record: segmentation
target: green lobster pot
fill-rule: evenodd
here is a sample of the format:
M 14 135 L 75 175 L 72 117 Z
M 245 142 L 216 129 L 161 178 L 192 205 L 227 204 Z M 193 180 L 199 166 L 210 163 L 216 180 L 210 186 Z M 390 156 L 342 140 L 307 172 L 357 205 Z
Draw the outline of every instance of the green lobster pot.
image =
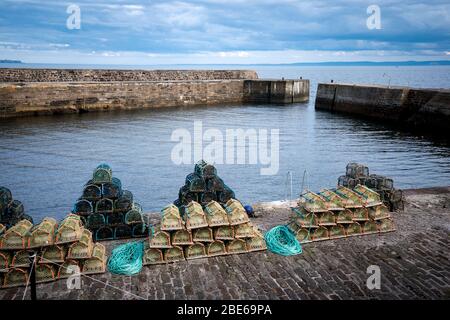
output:
M 208 243 L 206 247 L 207 255 L 212 257 L 213 256 L 225 255 L 227 254 L 225 245 L 223 241 L 219 240 L 215 240 L 214 242 Z
M 362 229 L 364 234 L 371 234 L 378 233 L 378 227 L 376 222 L 374 221 L 368 221 L 363 224 Z
M 106 260 L 107 262 L 106 255 L 105 256 L 106 251 L 105 246 L 99 243 L 96 243 L 93 248 L 92 252 L 92 256 L 88 259 L 85 260 L 82 267 L 82 273 L 85 274 L 93 274 L 104 273 L 106 270 Z
M 11 253 L 7 251 L 0 251 L 0 272 L 6 272 L 10 266 L 11 265 L 12 257 Z M 1 284 L 0 282 L 0 286 L 1 288 Z
M 40 224 L 32 228 L 30 232 L 31 233 L 28 242 L 28 248 L 32 248 L 49 246 L 54 244 L 54 240 L 55 232 L 57 227 L 57 223 L 55 219 L 46 217 Z
M 172 234 L 171 240 L 173 241 L 171 241 L 173 245 L 179 245 L 177 246 L 184 245 L 189 245 L 193 244 L 192 235 L 193 234 L 189 231 L 185 229 L 180 230 L 176 231 Z
M 187 260 L 197 259 L 201 258 L 205 258 L 207 256 L 206 251 L 205 245 L 201 243 L 195 243 L 185 248 L 185 256 Z
M 122 189 L 120 180 L 118 178 L 114 178 L 113 177 L 112 182 L 103 183 L 102 186 L 102 196 L 106 198 L 113 199 L 115 199 L 119 198 L 122 194 Z
M 27 250 L 19 250 L 21 251 L 16 251 L 13 257 L 11 264 L 12 267 L 16 268 L 20 268 L 22 267 L 26 268 L 30 266 L 29 253 Z
M 104 214 L 100 213 L 93 213 L 87 217 L 86 224 L 87 228 L 92 229 L 100 228 L 106 224 L 106 220 Z
M 146 224 L 144 223 L 140 223 L 132 226 L 132 237 L 135 238 L 145 237 L 149 235 L 149 230 Z
M 212 201 L 218 200 L 217 199 L 216 193 L 212 192 L 205 192 L 200 195 L 200 203 L 203 205 L 205 205 Z
M 319 221 L 319 226 L 332 226 L 336 225 L 336 220 L 335 215 L 330 211 L 326 211 L 328 212 L 319 213 L 318 216 Z
M 330 239 L 335 239 L 342 238 L 346 237 L 345 228 L 341 225 L 336 225 L 329 228 L 329 233 Z
M 95 236 L 96 241 L 99 241 L 110 240 L 114 239 L 114 229 L 108 226 L 105 226 L 100 228 L 96 231 Z
M 255 233 L 252 225 L 250 224 L 252 223 L 246 223 L 235 226 L 234 225 L 234 230 L 235 238 L 250 238 L 255 236 Z
M 235 198 L 235 194 L 233 190 L 229 187 L 226 185 L 224 185 L 224 190 L 219 192 L 218 193 L 218 200 L 221 204 L 225 204 L 226 203 L 230 200 Z
M 19 219 L 21 219 L 24 214 L 24 207 L 21 201 L 17 200 L 13 200 L 10 204 L 8 210 L 10 215 L 15 217 Z
M 91 202 L 87 200 L 81 199 L 76 202 L 72 211 L 72 213 L 85 216 L 91 214 L 93 211 L 93 206 Z
M 341 211 L 336 214 L 336 222 L 339 224 L 349 224 L 353 223 L 353 213 L 351 210 L 347 209 Z
M 207 227 L 203 228 L 201 228 L 193 230 L 193 241 L 196 242 L 212 242 L 214 241 L 213 232 L 211 228 Z
M 181 261 L 185 260 L 184 253 L 182 247 L 176 246 L 166 250 L 164 256 L 166 262 L 174 262 Z
M 313 231 L 312 234 L 312 240 L 314 241 L 318 241 L 325 240 L 329 239 L 329 232 L 327 228 L 321 226 Z
M 120 225 L 115 228 L 114 237 L 116 239 L 123 239 L 132 238 L 132 227 L 129 225 Z
M 124 214 L 120 212 L 114 212 L 106 215 L 106 224 L 110 226 L 116 226 L 124 223 Z
M 81 261 L 79 261 L 71 259 L 66 259 L 64 263 L 59 267 L 57 277 L 61 279 L 66 278 L 67 278 L 74 275 L 74 274 L 81 273 Z
M 362 229 L 360 224 L 356 222 L 355 222 L 351 224 L 349 224 L 345 229 L 347 237 L 348 236 L 354 236 L 361 235 L 362 233 Z
M 112 180 L 112 170 L 109 165 L 105 164 L 100 164 L 95 170 L 94 169 L 92 182 L 95 184 L 100 184 L 113 181 Z
M 293 218 L 294 223 L 301 227 L 310 228 L 315 228 L 319 227 L 319 221 L 317 215 L 313 213 L 309 213 L 306 209 L 300 206 L 296 207 L 291 208 L 291 209 L 295 214 Z
M 80 217 L 76 215 L 70 215 L 64 219 L 59 226 L 56 232 L 55 243 L 58 244 L 67 243 L 77 241 L 79 241 L 82 235 L 83 229 L 82 223 Z
M 103 198 L 96 203 L 96 212 L 99 213 L 108 214 L 113 212 L 114 206 L 113 200 L 105 198 Z
M 133 208 L 125 214 L 125 223 L 130 225 L 139 224 L 143 223 L 142 210 L 141 206 L 139 204 L 135 203 L 133 206 Z
M 206 190 L 212 192 L 216 193 L 217 192 L 221 192 L 225 190 L 225 185 L 223 180 L 217 176 L 215 176 L 208 179 L 207 178 L 206 186 Z
M 53 245 L 55 246 L 50 246 L 43 249 L 42 255 L 39 261 L 39 263 L 63 263 L 67 254 L 67 247 L 62 245 Z
M 68 256 L 66 256 L 70 259 L 86 259 L 91 257 L 92 253 L 93 246 L 92 239 L 92 234 L 89 230 L 85 229 L 84 228 L 82 236 L 80 240 L 71 244 L 68 250 Z
M 206 191 L 206 185 L 204 179 L 200 176 L 194 173 L 190 173 L 186 178 L 185 183 L 190 192 L 202 192 Z
M 9 205 L 12 201 L 12 196 L 11 192 L 8 188 L 4 187 L 0 187 L 0 215 L 7 209 Z
M 346 175 L 353 178 L 356 178 L 369 176 L 369 168 L 366 166 L 361 164 L 355 163 L 348 163 L 346 167 Z
M 4 283 L 4 287 L 8 287 L 23 286 L 27 285 L 28 281 L 28 271 L 27 269 L 19 268 L 14 268 L 9 270 L 7 274 L 5 276 Z
M 180 188 L 179 195 L 179 199 L 183 205 L 188 205 L 190 202 L 194 201 L 198 201 L 198 198 L 197 193 L 191 192 L 187 186 L 182 186 L 184 187 Z
M 161 249 L 151 248 L 149 248 L 145 250 L 143 258 L 143 265 L 149 265 L 165 263 L 163 253 Z
M 214 236 L 216 240 L 233 240 L 234 238 L 234 228 L 231 226 L 221 226 L 217 228 L 214 233 Z
M 132 209 L 133 203 L 133 196 L 131 192 L 127 190 L 124 190 L 121 196 L 116 200 L 115 199 L 114 208 L 115 211 L 125 213 Z
M 149 247 L 152 248 L 163 249 L 172 247 L 171 242 L 170 235 L 168 232 L 160 230 L 155 230 L 155 232 L 149 238 Z
M 375 221 L 385 219 L 390 217 L 389 209 L 384 205 L 379 205 L 377 206 L 376 206 L 368 208 L 368 211 L 370 219 L 375 220 Z
M 50 282 L 56 280 L 57 276 L 57 271 L 52 264 L 38 264 L 36 267 L 36 281 L 37 283 L 41 283 Z
M 357 208 L 353 209 L 353 221 L 360 222 L 364 222 L 369 220 L 369 212 L 367 208 Z
M 226 225 L 229 225 L 229 222 L 228 217 L 226 212 L 219 203 L 215 201 L 210 201 L 205 207 L 204 211 L 205 211 L 208 224 L 210 227 L 214 227 Z
M 102 195 L 101 189 L 99 186 L 91 184 L 84 186 L 84 188 L 82 198 L 86 200 L 95 201 L 101 199 Z
M 29 232 L 32 227 L 32 223 L 27 220 L 22 220 L 6 231 L 0 238 L 0 249 L 25 249 L 28 245 L 28 240 Z
M 249 222 L 250 221 L 246 211 L 242 205 L 239 201 L 234 199 L 230 199 L 225 205 L 225 209 L 228 215 L 228 218 L 231 226 L 237 225 Z
M 246 239 L 246 245 L 249 252 L 258 251 L 262 251 L 267 249 L 266 242 L 263 236 L 259 234 L 258 234 L 254 236 L 254 237 Z
M 393 220 L 389 218 L 390 219 L 384 219 L 379 221 L 378 225 L 378 229 L 380 233 L 391 232 L 396 230 Z
M 217 175 L 217 171 L 215 167 L 213 165 L 209 164 L 203 160 L 201 160 L 195 165 L 194 172 L 198 175 L 204 178 L 211 178 Z
M 231 241 L 226 245 L 227 253 L 230 254 L 234 254 L 243 253 L 247 252 L 246 242 L 244 240 L 240 239 L 235 239 Z

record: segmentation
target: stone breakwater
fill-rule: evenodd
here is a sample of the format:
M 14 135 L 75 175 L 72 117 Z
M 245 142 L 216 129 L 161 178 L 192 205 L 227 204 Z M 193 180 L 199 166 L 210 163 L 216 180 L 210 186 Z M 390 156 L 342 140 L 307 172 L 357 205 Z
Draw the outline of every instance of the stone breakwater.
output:
M 315 109 L 352 114 L 391 122 L 406 126 L 411 129 L 416 129 L 424 131 L 432 131 L 441 132 L 448 135 L 448 130 L 450 123 L 450 90 L 446 89 L 418 89 L 406 87 L 394 87 L 362 85 L 340 84 L 319 84 L 315 104 Z
M 309 80 L 259 80 L 255 71 L 221 70 L 186 70 L 145 71 L 139 70 L 98 70 L 2 69 L 0 80 L 0 118 L 24 116 L 116 110 L 142 109 L 172 107 L 180 107 L 254 103 L 291 103 L 307 101 L 309 97 Z

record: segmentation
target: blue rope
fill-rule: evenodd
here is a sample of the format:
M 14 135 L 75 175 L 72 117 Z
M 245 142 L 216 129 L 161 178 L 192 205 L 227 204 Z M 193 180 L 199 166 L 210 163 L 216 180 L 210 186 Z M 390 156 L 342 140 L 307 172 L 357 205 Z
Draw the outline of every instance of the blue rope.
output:
M 138 242 L 134 242 L 126 243 L 117 247 L 113 249 L 111 256 L 108 261 L 108 269 L 111 273 L 115 274 L 126 275 L 133 275 L 139 273 L 141 270 L 143 265 L 144 245 L 143 240 Z
M 302 249 L 301 245 L 292 232 L 288 227 L 284 225 L 280 225 L 273 228 L 266 233 L 265 236 L 267 247 L 271 252 L 281 255 L 286 256 L 296 255 L 302 253 Z

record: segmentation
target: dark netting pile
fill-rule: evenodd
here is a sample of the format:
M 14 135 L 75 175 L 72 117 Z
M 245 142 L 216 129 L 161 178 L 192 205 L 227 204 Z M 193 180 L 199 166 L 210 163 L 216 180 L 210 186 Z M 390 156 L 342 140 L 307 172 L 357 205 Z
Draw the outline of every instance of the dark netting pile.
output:
M 24 207 L 22 203 L 18 200 L 13 199 L 12 193 L 8 188 L 4 187 L 0 187 L 0 224 L 7 228 L 11 227 L 20 221 L 25 219 L 33 223 L 32 218 L 24 212 Z

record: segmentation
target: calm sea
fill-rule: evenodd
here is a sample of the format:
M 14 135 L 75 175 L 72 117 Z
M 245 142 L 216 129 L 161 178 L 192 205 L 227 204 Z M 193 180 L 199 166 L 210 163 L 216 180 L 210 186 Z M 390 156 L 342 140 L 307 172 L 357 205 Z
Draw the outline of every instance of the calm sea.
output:
M 15 198 L 23 202 L 27 212 L 38 221 L 45 216 L 60 218 L 69 212 L 74 202 L 81 194 L 83 186 L 98 163 L 106 162 L 110 164 L 116 177 L 120 178 L 125 189 L 132 191 L 137 201 L 141 203 L 146 211 L 158 211 L 177 197 L 178 189 L 184 184 L 185 176 L 193 170 L 194 165 L 175 165 L 171 159 L 171 151 L 177 143 L 170 140 L 174 129 L 183 128 L 193 133 L 195 120 L 202 120 L 204 129 L 215 128 L 224 133 L 226 129 L 280 129 L 279 172 L 272 176 L 259 175 L 262 165 L 217 165 L 219 174 L 227 184 L 235 190 L 237 197 L 246 203 L 284 199 L 286 195 L 286 176 L 288 171 L 292 171 L 294 196 L 300 191 L 303 172 L 307 171 L 306 186 L 313 190 L 335 186 L 339 175 L 344 174 L 346 163 L 355 161 L 367 164 L 371 172 L 391 176 L 397 188 L 409 188 L 450 185 L 450 142 L 404 132 L 390 126 L 366 120 L 314 110 L 314 100 L 318 82 L 372 83 L 440 88 L 450 88 L 450 66 L 424 67 L 327 67 L 231 66 L 235 68 L 256 69 L 261 78 L 305 78 L 311 80 L 311 100 L 307 103 L 288 105 L 221 106 L 204 108 L 187 108 L 56 116 L 8 120 L 0 121 L 0 185 L 10 188 Z M 230 66 L 202 66 L 201 69 L 226 69 Z M 168 66 L 148 67 L 139 66 L 134 68 L 162 69 Z M 178 69 L 199 68 L 190 66 L 171 66 Z M 45 65 L 33 65 L 30 67 L 45 67 Z M 131 68 L 128 66 L 116 66 L 116 68 Z

